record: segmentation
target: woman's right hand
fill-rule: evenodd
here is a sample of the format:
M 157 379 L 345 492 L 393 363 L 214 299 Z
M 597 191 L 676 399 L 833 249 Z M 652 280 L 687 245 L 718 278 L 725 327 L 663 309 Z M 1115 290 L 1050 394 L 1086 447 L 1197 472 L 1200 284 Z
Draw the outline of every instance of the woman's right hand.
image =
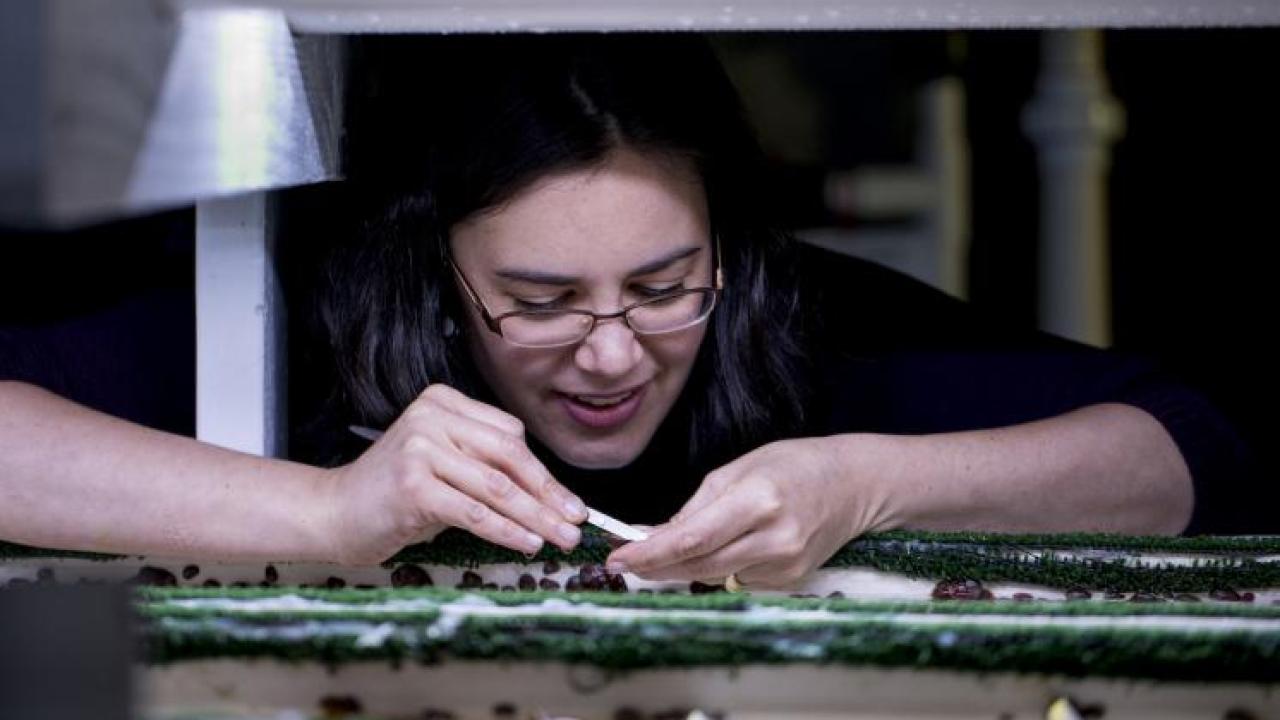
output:
M 379 440 L 354 462 L 331 471 L 327 491 L 333 558 L 342 564 L 369 564 L 383 561 L 406 545 L 429 540 L 448 526 L 458 527 L 498 544 L 529 554 L 537 552 L 545 539 L 568 552 L 581 540 L 577 524 L 587 519 L 584 504 L 556 480 L 526 446 L 523 423 L 508 413 L 472 399 L 446 385 L 432 384 L 408 407 Z

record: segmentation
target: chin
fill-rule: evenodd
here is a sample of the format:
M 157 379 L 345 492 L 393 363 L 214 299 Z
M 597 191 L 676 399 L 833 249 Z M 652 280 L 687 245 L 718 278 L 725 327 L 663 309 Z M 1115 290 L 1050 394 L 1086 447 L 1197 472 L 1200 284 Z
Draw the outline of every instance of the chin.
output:
M 592 447 L 595 443 L 571 440 L 567 442 L 558 442 L 550 445 L 550 449 L 564 462 L 575 467 L 587 470 L 609 470 L 624 467 L 632 462 L 640 455 L 644 448 L 643 444 L 637 447 L 630 447 L 631 443 L 599 443 L 599 447 Z

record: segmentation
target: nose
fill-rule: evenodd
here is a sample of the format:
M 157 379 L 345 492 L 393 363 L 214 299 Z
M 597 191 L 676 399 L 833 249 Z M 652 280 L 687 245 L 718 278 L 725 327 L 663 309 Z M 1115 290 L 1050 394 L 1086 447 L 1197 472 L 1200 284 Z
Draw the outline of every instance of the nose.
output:
M 574 354 L 574 361 L 583 371 L 606 377 L 622 377 L 629 373 L 641 359 L 643 351 L 635 334 L 620 317 L 606 320 L 599 320 L 592 331 L 578 346 Z

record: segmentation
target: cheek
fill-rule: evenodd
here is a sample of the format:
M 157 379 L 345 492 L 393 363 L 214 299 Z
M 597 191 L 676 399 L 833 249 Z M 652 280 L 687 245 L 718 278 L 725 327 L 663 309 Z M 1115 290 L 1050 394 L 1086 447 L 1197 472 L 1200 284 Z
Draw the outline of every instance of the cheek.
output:
M 468 345 L 473 362 L 485 382 L 500 396 L 505 394 L 505 389 L 517 384 L 511 374 L 512 368 L 519 368 L 518 364 L 513 362 L 509 355 L 514 348 L 483 326 L 476 318 L 469 326 Z
M 685 332 L 659 338 L 659 342 L 650 345 L 651 351 L 658 362 L 669 370 L 679 374 L 686 374 L 691 369 L 706 335 L 706 324 L 689 329 Z
M 560 360 L 555 352 L 517 347 L 508 343 L 482 326 L 477 327 L 473 325 L 468 344 L 473 361 L 483 379 L 509 411 L 517 411 L 524 400 L 540 391 L 553 375 Z

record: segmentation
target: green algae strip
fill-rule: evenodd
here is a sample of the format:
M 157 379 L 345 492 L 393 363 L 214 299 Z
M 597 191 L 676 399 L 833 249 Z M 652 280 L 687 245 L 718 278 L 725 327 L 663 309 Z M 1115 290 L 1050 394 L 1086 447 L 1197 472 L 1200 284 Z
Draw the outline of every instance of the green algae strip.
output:
M 962 579 L 1027 583 L 1065 589 L 1076 587 L 1125 591 L 1170 592 L 1203 592 L 1224 588 L 1259 588 L 1280 586 L 1280 562 L 1254 560 L 1250 555 L 1280 554 L 1280 538 L 1141 538 L 1094 535 L 1053 536 L 889 533 L 857 540 L 840 549 L 823 567 L 830 569 L 864 567 L 915 578 Z M 530 563 L 524 556 L 459 533 L 404 550 L 395 561 L 456 566 L 473 566 L 486 563 Z M 562 558 L 567 564 L 602 563 L 610 548 L 598 534 L 587 534 L 580 548 L 565 557 L 557 551 L 545 549 L 533 561 Z M 1203 555 L 1190 565 L 1155 567 L 1140 565 L 1134 557 L 1122 553 L 1142 551 Z M 1057 553 L 1073 550 L 1080 552 L 1112 551 L 1118 554 L 1105 557 L 1064 557 Z
M 1267 588 L 1280 586 L 1280 562 L 1245 559 L 1209 559 L 1186 565 L 1155 566 L 1131 563 L 1127 558 L 1062 557 L 1051 552 L 1043 555 L 1001 554 L 955 546 L 938 546 L 909 551 L 886 550 L 878 548 L 846 548 L 824 567 L 831 568 L 865 567 L 913 578 L 953 579 L 1021 583 L 1064 589 L 1079 588 L 1160 593 L 1173 592 L 1206 592 L 1217 589 L 1238 588 Z
M 552 599 L 577 605 L 648 610 L 744 612 L 754 607 L 794 611 L 820 610 L 849 615 L 900 613 L 935 615 L 995 615 L 1069 617 L 1106 617 L 1171 616 L 1280 619 L 1280 606 L 1243 603 L 1204 603 L 1182 602 L 1137 603 L 1122 601 L 1034 602 L 996 601 L 908 601 L 800 598 L 715 593 L 703 595 L 648 595 L 596 592 L 567 593 L 559 592 L 463 591 L 439 588 L 417 589 L 338 590 L 271 588 L 215 589 L 190 588 L 145 588 L 138 591 L 140 613 L 149 617 L 211 617 L 264 618 L 282 621 L 305 618 L 414 620 L 438 614 L 433 607 L 477 597 L 498 607 L 525 608 L 535 613 L 545 601 Z M 284 597 L 297 597 L 351 608 L 302 609 L 290 608 L 266 610 L 234 607 L 235 601 L 249 601 Z M 400 602 L 422 603 L 422 610 L 361 609 L 366 605 Z M 184 600 L 226 600 L 230 605 L 218 608 L 180 604 Z
M 1211 635 L 1175 635 L 1147 630 L 948 625 L 917 626 L 876 621 L 855 624 L 771 623 L 767 626 L 673 620 L 648 624 L 639 633 L 625 625 L 571 624 L 561 633 L 549 634 L 538 628 L 487 617 L 470 619 L 449 645 L 451 656 L 490 659 L 535 659 L 550 652 L 567 661 L 623 668 L 659 665 L 703 665 L 810 662 L 861 665 L 948 668 L 980 672 L 998 671 L 1207 680 L 1280 681 L 1280 634 L 1226 633 Z M 1220 667 L 1204 668 L 1205 662 L 1222 663 Z
M 955 543 L 996 547 L 1007 546 L 1030 548 L 1117 550 L 1183 553 L 1280 554 L 1280 536 L 1147 536 L 1092 533 L 1025 534 L 1011 533 L 946 532 L 895 530 L 865 536 L 851 542 L 849 546 L 864 544 L 918 543 L 939 544 Z
M 1146 552 L 1239 556 L 1260 555 L 1280 555 L 1280 536 L 1242 536 L 1162 537 L 1080 533 L 1060 534 L 1014 534 L 907 531 L 890 531 L 856 539 L 845 546 L 826 563 L 827 567 L 859 565 L 870 555 L 920 554 L 947 550 L 977 552 L 984 550 L 1023 553 L 1040 549 L 1089 551 Z M 467 567 L 495 563 L 525 563 L 555 560 L 569 564 L 602 563 L 612 550 L 603 533 L 593 527 L 585 527 L 581 544 L 568 554 L 547 545 L 532 558 L 512 550 L 497 546 L 459 530 L 447 530 L 431 542 L 408 547 L 393 557 L 392 561 Z
M 1280 587 L 1280 560 L 1256 560 L 1254 556 L 1280 554 L 1280 536 L 1171 538 L 1086 534 L 1046 535 L 1015 535 L 894 531 L 856 539 L 837 552 L 823 567 L 832 568 L 864 567 L 915 578 L 968 579 L 991 582 L 1017 582 L 1065 589 L 1077 587 L 1093 589 L 1162 593 L 1207 592 L 1215 589 Z M 431 543 L 408 547 L 383 565 L 390 567 L 403 562 L 462 567 L 493 563 L 534 564 L 551 559 L 570 566 L 603 561 L 611 550 L 603 534 L 590 527 L 578 548 L 568 555 L 548 546 L 533 558 L 493 545 L 462 531 L 446 531 Z M 45 550 L 10 544 L 0 544 L 0 558 L 79 557 L 95 560 L 119 559 L 123 556 Z M 1130 553 L 1159 552 L 1193 556 L 1192 564 L 1152 567 Z M 1078 557 L 1065 557 L 1062 553 L 1079 553 Z
M 159 629 L 153 625 L 146 638 L 148 662 L 162 664 L 213 658 L 272 658 L 289 662 L 317 662 L 331 666 L 366 660 L 436 664 L 451 659 L 577 663 L 621 671 L 698 666 L 738 666 L 752 664 L 804 664 L 951 669 L 979 673 L 1002 672 L 1188 681 L 1280 682 L 1280 633 L 1218 632 L 1204 633 L 1118 628 L 1021 627 L 998 625 L 916 625 L 872 619 L 857 623 L 789 622 L 783 619 L 763 625 L 716 620 L 657 618 L 640 625 L 571 617 L 515 618 L 465 617 L 447 633 L 432 633 L 427 626 L 397 628 L 375 643 L 362 642 L 358 632 L 288 637 L 250 631 L 238 633 L 226 620 L 172 620 Z
M 1207 536 L 1189 537 L 1135 536 L 1091 533 L 1023 534 L 911 531 L 895 530 L 862 537 L 852 541 L 834 555 L 827 566 L 855 565 L 868 553 L 922 553 L 955 548 L 959 549 L 1022 552 L 1046 549 L 1088 551 L 1117 551 L 1220 555 L 1239 557 L 1251 555 L 1280 555 L 1280 536 Z M 594 527 L 584 526 L 582 543 L 571 553 L 564 553 L 548 544 L 532 557 L 495 545 L 457 529 L 446 530 L 431 542 L 406 547 L 387 562 L 414 562 L 459 567 L 471 567 L 492 563 L 531 563 L 552 560 L 576 565 L 591 562 L 602 563 L 611 550 L 604 534 Z M 0 541 L 0 559 L 63 558 L 105 561 L 135 558 L 139 556 L 39 548 Z

